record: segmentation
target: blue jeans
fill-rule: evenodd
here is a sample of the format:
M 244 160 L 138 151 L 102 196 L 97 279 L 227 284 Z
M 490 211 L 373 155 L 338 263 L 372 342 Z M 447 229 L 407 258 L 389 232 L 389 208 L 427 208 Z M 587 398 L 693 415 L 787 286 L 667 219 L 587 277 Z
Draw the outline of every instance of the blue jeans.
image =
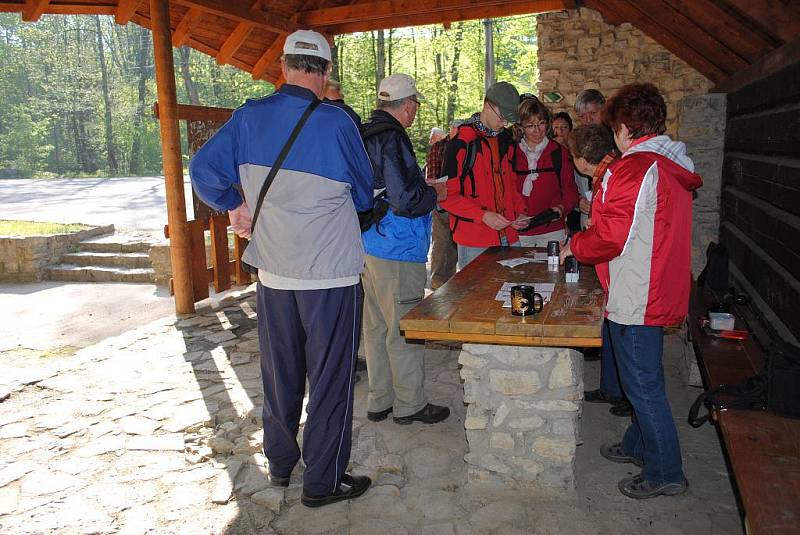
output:
M 677 432 L 666 395 L 662 362 L 663 346 L 663 327 L 623 325 L 607 320 L 609 330 L 623 390 L 633 407 L 634 417 L 622 440 L 622 446 L 625 454 L 643 460 L 642 478 L 651 483 L 658 485 L 683 481 L 682 462 Z
M 619 378 L 619 374 L 611 340 L 609 329 L 609 321 L 604 319 L 602 330 L 601 364 L 600 385 L 600 391 L 609 396 L 619 398 L 623 397 Z

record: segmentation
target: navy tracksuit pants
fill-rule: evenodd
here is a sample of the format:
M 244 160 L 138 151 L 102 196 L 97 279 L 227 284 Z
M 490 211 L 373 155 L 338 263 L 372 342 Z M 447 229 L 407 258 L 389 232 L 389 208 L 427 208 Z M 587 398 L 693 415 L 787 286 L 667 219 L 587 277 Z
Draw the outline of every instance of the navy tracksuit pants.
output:
M 277 290 L 265 287 L 258 283 L 257 288 L 257 311 L 264 399 L 263 409 L 264 447 L 271 473 L 279 477 L 289 477 L 302 452 L 296 440 L 307 378 L 309 386 L 309 400 L 306 408 L 307 416 L 303 434 L 304 490 L 307 495 L 322 496 L 330 494 L 338 487 L 349 461 L 351 448 L 354 372 L 359 340 L 362 303 L 361 285 L 319 290 Z

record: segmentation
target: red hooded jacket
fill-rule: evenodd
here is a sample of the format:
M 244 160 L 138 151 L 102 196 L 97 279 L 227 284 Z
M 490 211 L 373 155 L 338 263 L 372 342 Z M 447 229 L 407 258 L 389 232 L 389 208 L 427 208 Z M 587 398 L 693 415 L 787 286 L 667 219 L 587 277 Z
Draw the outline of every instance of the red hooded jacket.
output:
M 607 169 L 600 188 L 592 203 L 592 227 L 574 236 L 571 246 L 572 253 L 582 263 L 595 264 L 599 278 L 607 294 L 606 317 L 616 323 L 627 325 L 671 326 L 681 323 L 687 315 L 691 278 L 692 191 L 702 186 L 702 178 L 693 171 L 693 162 L 686 156 L 684 143 L 671 141 L 666 135 L 639 139 Z

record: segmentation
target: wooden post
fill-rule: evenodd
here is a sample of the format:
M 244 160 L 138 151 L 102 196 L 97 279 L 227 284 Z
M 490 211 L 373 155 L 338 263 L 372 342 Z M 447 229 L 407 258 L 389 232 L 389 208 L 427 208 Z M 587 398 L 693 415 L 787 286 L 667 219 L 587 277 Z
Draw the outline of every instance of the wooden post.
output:
M 164 172 L 165 176 L 168 223 L 170 231 L 170 249 L 176 310 L 180 314 L 194 313 L 193 286 L 191 276 L 191 252 L 189 232 L 186 214 L 179 126 L 177 114 L 177 100 L 170 27 L 169 0 L 150 0 L 150 12 L 154 49 L 154 54 L 160 121 L 160 129 Z

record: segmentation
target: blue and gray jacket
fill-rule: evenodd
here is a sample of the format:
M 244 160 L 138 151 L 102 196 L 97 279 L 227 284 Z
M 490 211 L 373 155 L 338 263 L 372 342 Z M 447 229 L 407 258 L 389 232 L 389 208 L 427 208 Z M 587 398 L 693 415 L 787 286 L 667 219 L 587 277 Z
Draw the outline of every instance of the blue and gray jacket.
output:
M 436 194 L 434 189 L 426 184 L 423 174 L 418 164 L 410 141 L 401 124 L 390 114 L 382 110 L 376 110 L 362 129 L 365 139 L 365 145 L 372 163 L 375 179 L 374 187 L 376 192 L 385 188 L 387 202 L 391 208 L 377 226 L 371 228 L 363 234 L 364 246 L 368 255 L 384 259 L 411 262 L 426 262 L 431 236 L 431 213 L 436 203 Z M 369 130 L 380 126 L 389 128 L 373 136 L 369 135 Z
M 253 236 L 243 258 L 248 263 L 259 268 L 259 280 L 269 288 L 294 290 L 333 288 L 357 284 L 364 265 L 364 254 L 356 212 L 372 208 L 372 169 L 356 124 L 341 107 L 323 102 L 310 116 L 291 149 L 264 200 Z M 240 184 L 249 208 L 254 209 L 265 178 L 302 114 L 315 96 L 310 90 L 285 83 L 278 91 L 264 98 L 248 101 L 234 113 L 231 119 L 199 150 L 190 163 L 190 174 L 195 191 L 204 202 L 217 210 L 228 210 L 238 207 L 243 201 L 235 185 Z

